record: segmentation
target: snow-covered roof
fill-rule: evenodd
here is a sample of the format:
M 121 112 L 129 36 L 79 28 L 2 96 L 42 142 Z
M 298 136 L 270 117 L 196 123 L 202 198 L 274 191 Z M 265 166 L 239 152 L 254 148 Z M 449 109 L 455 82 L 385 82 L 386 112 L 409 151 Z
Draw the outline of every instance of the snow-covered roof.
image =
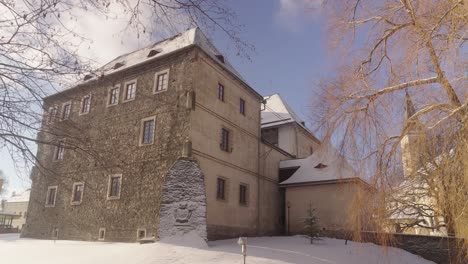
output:
M 322 146 L 308 157 L 303 159 L 285 160 L 280 162 L 280 168 L 284 168 L 299 167 L 295 173 L 288 179 L 280 183 L 282 185 L 317 182 L 322 181 L 357 178 L 358 176 L 356 172 L 352 167 L 337 150 L 330 146 Z
M 19 194 L 15 194 L 11 197 L 7 199 L 7 202 L 28 202 L 30 197 L 30 189 L 27 190 Z
M 199 28 L 193 28 L 164 40 L 162 40 L 140 49 L 120 56 L 111 61 L 100 68 L 92 75 L 88 75 L 89 77 L 71 87 L 73 87 L 90 82 L 106 75 L 113 74 L 138 65 L 152 61 L 179 50 L 195 45 L 202 49 L 204 51 L 213 59 L 218 62 L 220 66 L 224 68 L 238 78 L 254 91 L 259 97 L 260 95 L 254 90 L 253 90 L 222 54 L 220 53 Z
M 261 127 L 264 128 L 281 125 L 293 122 L 297 123 L 305 128 L 307 128 L 303 125 L 303 121 L 281 97 L 279 94 L 275 94 L 264 97 L 265 102 L 265 106 L 261 112 Z

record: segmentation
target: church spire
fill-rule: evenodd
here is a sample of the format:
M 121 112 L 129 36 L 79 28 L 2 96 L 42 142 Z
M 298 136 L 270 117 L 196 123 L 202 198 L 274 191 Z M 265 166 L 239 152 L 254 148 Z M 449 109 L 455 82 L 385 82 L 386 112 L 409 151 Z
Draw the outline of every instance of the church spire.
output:
M 410 96 L 407 89 L 405 91 L 405 120 L 407 120 L 416 113 L 416 111 L 414 105 Z

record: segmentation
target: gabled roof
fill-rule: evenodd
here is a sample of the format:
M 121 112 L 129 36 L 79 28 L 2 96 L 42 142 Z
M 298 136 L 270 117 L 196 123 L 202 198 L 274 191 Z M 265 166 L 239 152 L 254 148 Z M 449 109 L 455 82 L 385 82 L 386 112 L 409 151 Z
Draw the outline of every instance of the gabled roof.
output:
M 193 28 L 178 34 L 170 38 L 157 42 L 145 47 L 129 53 L 120 56 L 109 62 L 100 68 L 93 74 L 87 75 L 86 80 L 81 81 L 70 88 L 99 79 L 100 77 L 110 75 L 150 61 L 156 60 L 167 55 L 188 47 L 197 46 L 205 52 L 224 69 L 231 73 L 252 90 L 257 96 L 262 97 L 255 90 L 248 85 L 248 84 L 223 55 L 220 53 L 199 28 Z
M 327 181 L 341 180 L 359 178 L 356 172 L 343 156 L 339 154 L 337 150 L 330 146 L 322 146 L 308 157 L 303 159 L 285 160 L 280 162 L 280 169 L 299 167 L 295 173 L 288 179 L 280 183 L 280 185 L 284 185 L 308 183 Z
M 261 127 L 263 128 L 276 126 L 294 122 L 298 123 L 301 126 L 306 127 L 302 123 L 304 122 L 281 97 L 279 94 L 275 94 L 264 97 L 265 104 L 261 112 Z
M 320 143 L 320 140 L 316 138 L 314 134 L 306 127 L 304 122 L 294 111 L 282 98 L 279 94 L 275 94 L 263 97 L 264 99 L 264 104 L 261 110 L 261 129 L 265 128 L 274 127 L 294 123 L 305 130 L 317 143 Z

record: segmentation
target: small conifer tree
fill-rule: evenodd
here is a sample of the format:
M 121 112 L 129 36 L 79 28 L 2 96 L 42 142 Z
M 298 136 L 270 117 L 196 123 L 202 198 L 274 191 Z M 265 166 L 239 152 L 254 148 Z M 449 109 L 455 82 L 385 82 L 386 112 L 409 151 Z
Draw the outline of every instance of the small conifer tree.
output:
M 309 203 L 309 207 L 307 211 L 307 215 L 304 219 L 303 224 L 304 222 L 304 230 L 306 234 L 310 237 L 310 243 L 313 244 L 313 241 L 319 239 L 319 231 L 320 231 L 319 227 L 317 223 L 317 219 L 315 215 L 315 209 L 313 208 L 311 203 Z

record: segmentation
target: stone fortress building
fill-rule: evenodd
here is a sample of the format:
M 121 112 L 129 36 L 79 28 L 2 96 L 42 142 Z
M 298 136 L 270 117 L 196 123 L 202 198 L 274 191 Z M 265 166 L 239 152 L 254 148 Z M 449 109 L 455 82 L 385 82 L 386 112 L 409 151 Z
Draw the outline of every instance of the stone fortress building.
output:
M 251 87 L 207 39 L 199 29 L 195 28 L 128 54 L 123 55 L 103 66 L 98 73 L 85 76 L 84 80 L 75 86 L 45 98 L 44 106 L 47 110 L 43 122 L 43 132 L 39 133 L 38 140 L 52 144 L 43 144 L 38 147 L 38 160 L 32 174 L 32 187 L 26 226 L 22 233 L 24 237 L 86 240 L 133 241 L 147 237 L 162 237 L 181 233 L 194 232 L 210 240 L 235 236 L 272 235 L 281 234 L 285 228 L 285 196 L 279 185 L 280 161 L 306 157 L 319 148 L 320 143 L 279 95 L 263 97 Z

